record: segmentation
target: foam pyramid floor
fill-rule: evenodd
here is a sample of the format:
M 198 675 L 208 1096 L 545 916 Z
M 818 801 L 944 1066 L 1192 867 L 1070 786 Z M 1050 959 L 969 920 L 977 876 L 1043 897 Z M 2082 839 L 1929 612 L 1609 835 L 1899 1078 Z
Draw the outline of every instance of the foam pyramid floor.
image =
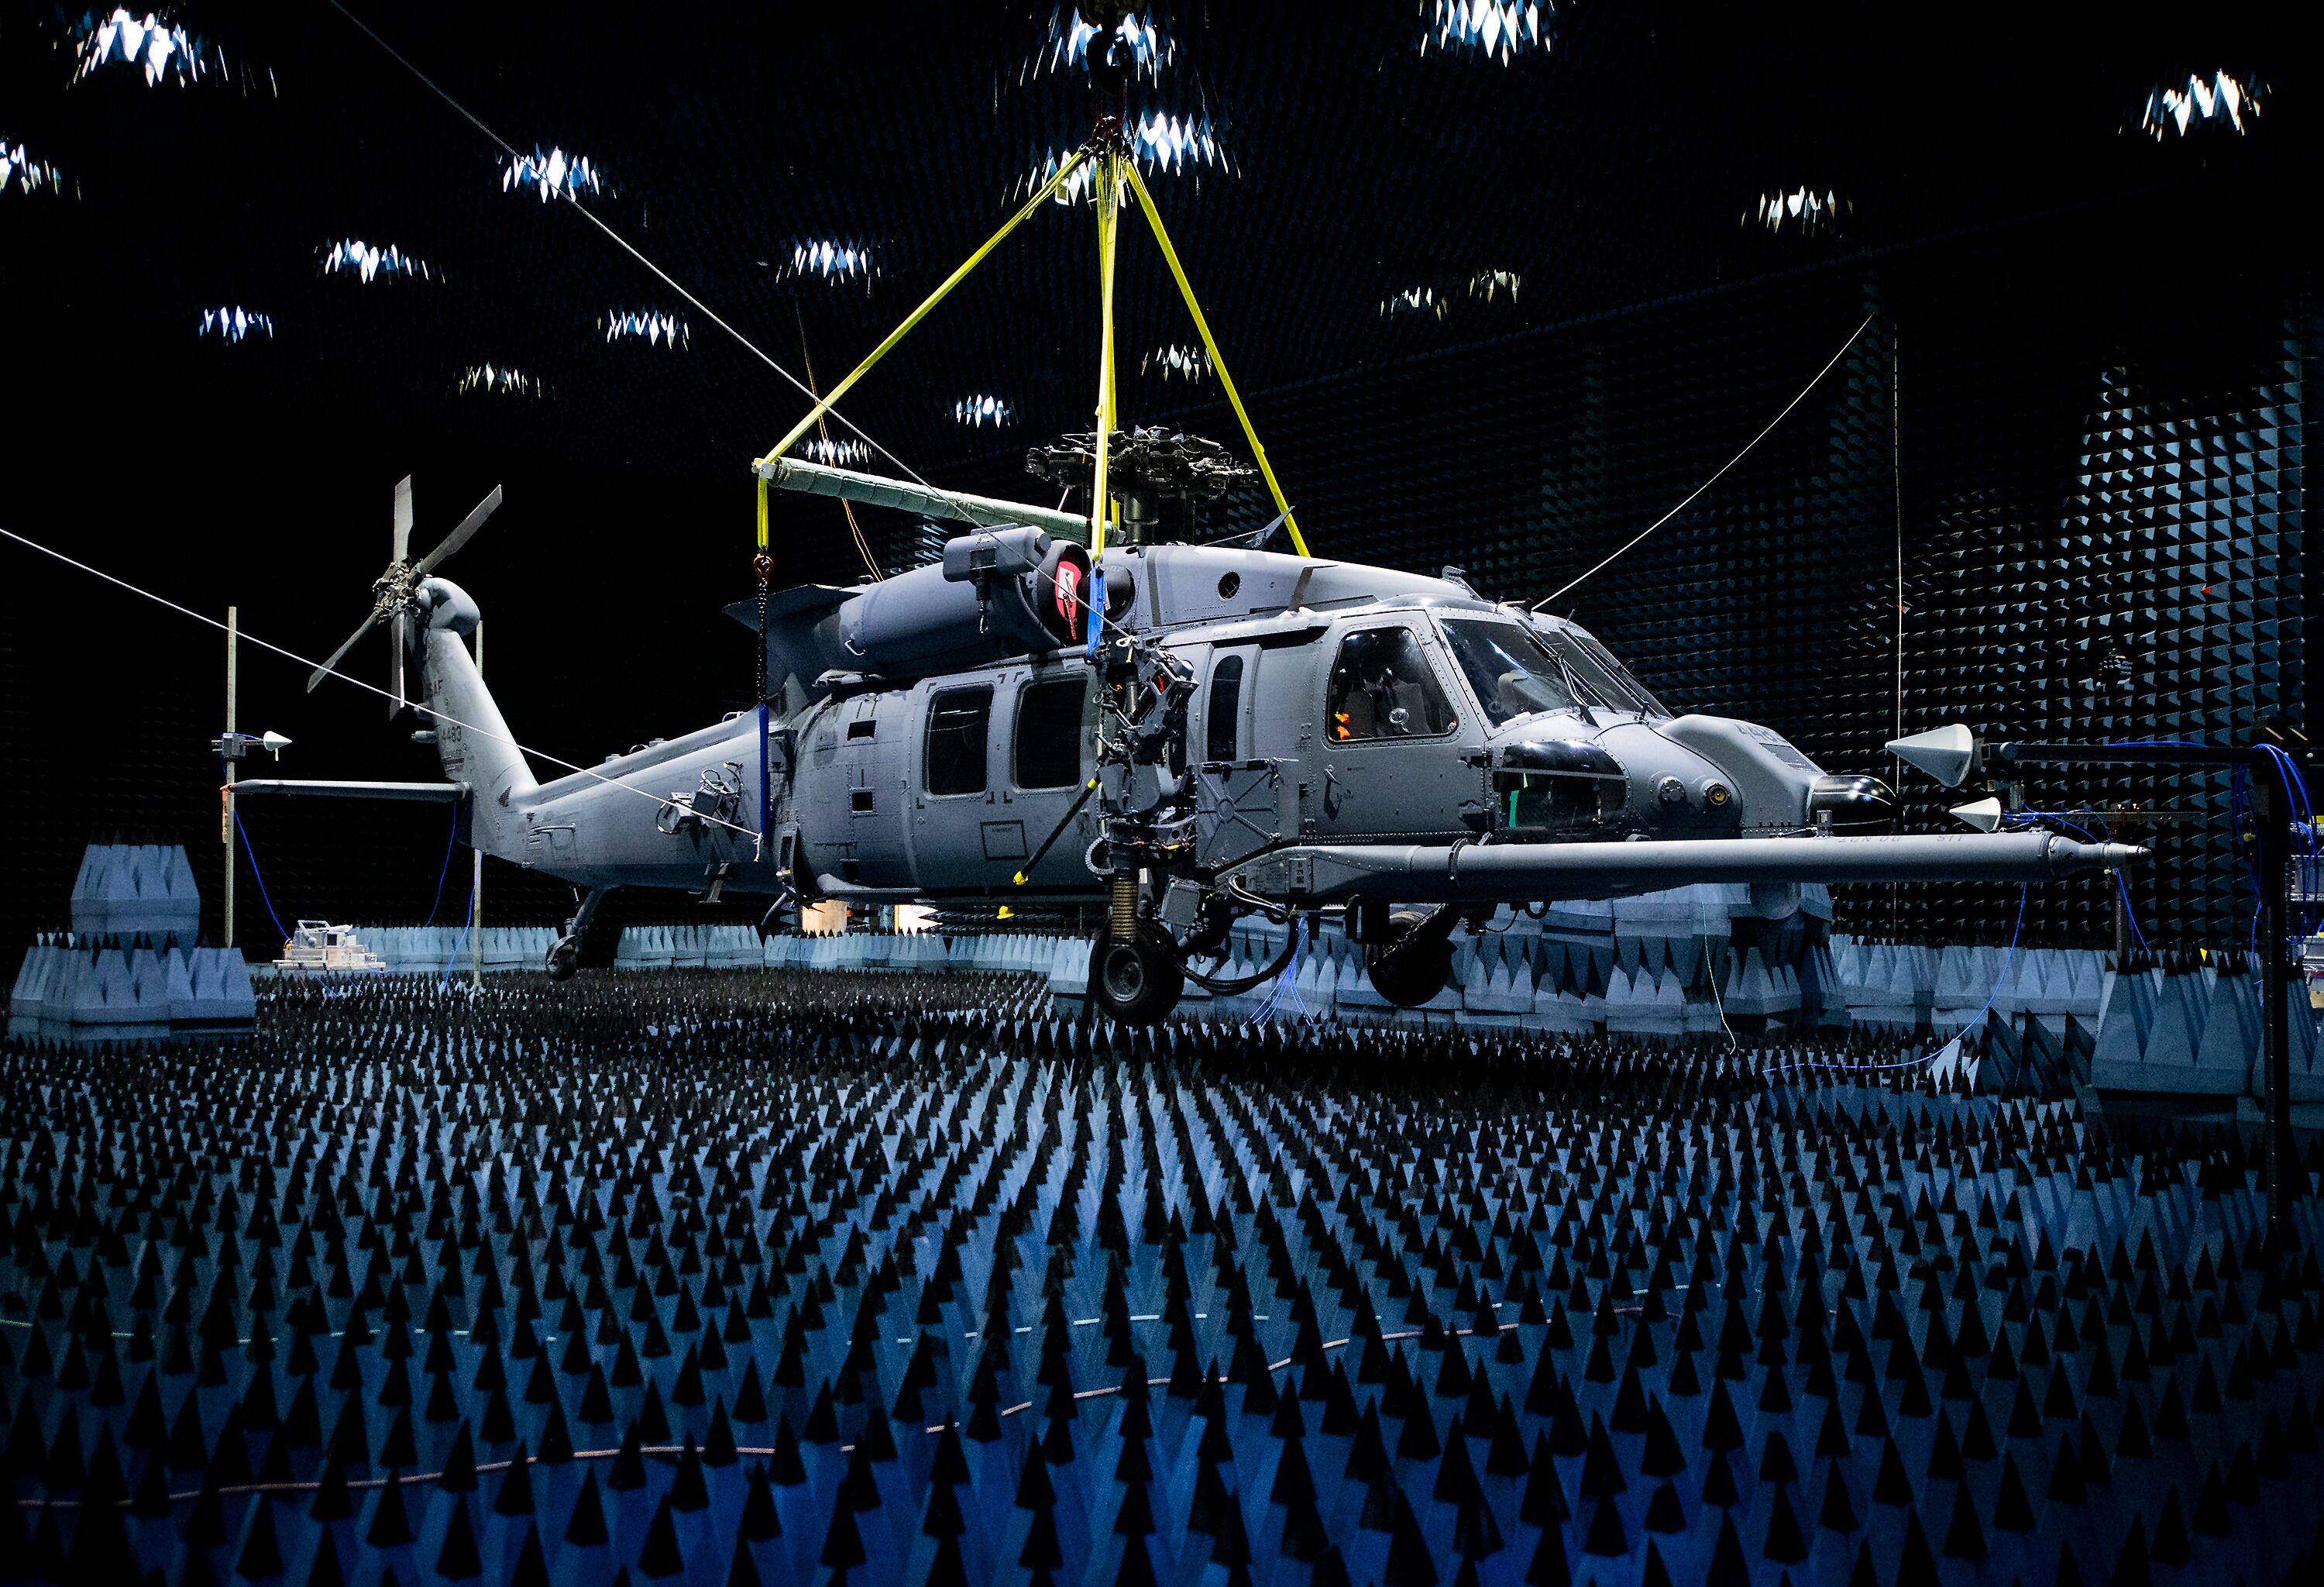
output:
M 2324 1504 L 2317 1162 L 2304 1163 L 2289 1238 L 2268 1240 L 2257 1163 L 2238 1137 L 2171 1128 L 2111 1133 L 2070 1100 L 1944 1095 L 1895 1070 L 1858 1075 L 1590 1038 L 1179 1026 L 1138 1036 L 1057 1020 L 1018 977 L 820 976 L 806 972 L 654 978 L 501 976 L 475 997 L 410 979 L 337 993 L 272 987 L 250 1038 L 85 1051 L 11 1043 L 0 1066 L 0 1575 L 72 1582 L 804 1582 L 1198 1584 L 2270 1582 L 2314 1581 Z

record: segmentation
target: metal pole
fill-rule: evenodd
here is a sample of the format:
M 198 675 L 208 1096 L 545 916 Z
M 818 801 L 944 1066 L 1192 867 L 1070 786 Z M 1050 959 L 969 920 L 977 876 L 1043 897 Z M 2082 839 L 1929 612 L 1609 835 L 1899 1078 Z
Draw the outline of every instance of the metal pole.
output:
M 2291 1233 L 2290 1207 L 2292 1177 L 2301 1173 L 2290 1124 L 2290 1047 L 2288 995 L 2288 897 L 2292 799 L 2281 763 L 2270 757 L 2252 766 L 2252 793 L 2259 861 L 2261 901 L 2260 947 L 2255 973 L 2262 976 L 2264 1133 L 2264 1156 L 2271 1232 L 2280 1239 Z
M 224 761 L 221 832 L 224 866 L 222 893 L 223 946 L 230 949 L 235 945 L 235 907 L 236 867 L 234 828 L 235 813 L 233 786 L 236 780 L 235 762 L 230 759 Z M 226 654 L 225 730 L 230 740 L 236 728 L 238 607 L 229 604 L 226 616 Z
M 2276 756 L 2259 747 L 2213 746 L 2187 743 L 2081 745 L 2006 743 L 1997 747 L 1996 757 L 2002 765 L 2072 763 L 2240 766 L 2250 777 L 2261 909 L 2257 964 L 2263 1002 L 2263 1068 L 2264 1148 L 2271 1238 L 2282 1240 L 2292 1234 L 2289 1213 L 2292 1181 L 2301 1172 L 2290 1121 L 2289 898 L 2293 803 L 2285 768 Z M 2312 764 L 2312 752 L 2303 746 L 2279 746 Z
M 482 900 L 484 875 L 484 850 L 480 841 L 473 848 L 474 864 L 472 893 L 470 939 L 472 969 L 472 990 L 481 991 L 481 938 L 483 927 Z M 479 680 L 483 674 L 483 631 L 481 618 L 475 625 L 474 632 L 475 661 Z M 473 840 L 478 834 L 472 833 Z

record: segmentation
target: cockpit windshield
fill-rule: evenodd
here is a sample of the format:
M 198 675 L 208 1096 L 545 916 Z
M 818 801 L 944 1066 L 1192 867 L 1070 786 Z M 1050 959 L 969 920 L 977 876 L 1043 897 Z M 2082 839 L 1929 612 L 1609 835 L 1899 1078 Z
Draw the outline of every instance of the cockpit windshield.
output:
M 1448 618 L 1441 623 L 1461 669 L 1490 722 L 1497 727 L 1522 715 L 1541 712 L 1572 709 L 1576 702 L 1559 661 L 1529 629 L 1507 621 Z
M 1594 637 L 1579 628 L 1564 625 L 1538 631 L 1546 647 L 1566 662 L 1575 678 L 1607 706 L 1660 718 L 1673 715 L 1615 658 Z
M 1440 620 L 1454 656 L 1489 719 L 1497 726 L 1526 715 L 1588 706 L 1661 717 L 1671 714 L 1594 640 L 1579 629 L 1541 628 L 1498 619 L 1447 618 Z

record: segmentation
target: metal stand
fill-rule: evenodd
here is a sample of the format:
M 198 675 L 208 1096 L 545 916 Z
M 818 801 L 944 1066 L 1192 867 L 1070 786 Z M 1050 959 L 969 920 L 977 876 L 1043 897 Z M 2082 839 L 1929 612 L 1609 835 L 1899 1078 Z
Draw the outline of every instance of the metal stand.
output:
M 2270 748 L 2310 768 L 2316 763 L 2316 750 L 2306 743 L 2277 742 L 2268 748 L 2163 743 L 2092 745 L 2002 743 L 1994 749 L 1994 759 L 2004 766 L 2067 763 L 2241 768 L 2250 779 L 2258 862 L 2261 915 L 2257 973 L 2262 990 L 2264 1148 L 2271 1236 L 2281 1241 L 2292 1233 L 2289 1214 L 2292 1180 L 2301 1171 L 2291 1128 L 2289 989 L 2301 966 L 2291 952 L 2289 896 L 2294 800 L 2282 764 Z
M 481 968 L 482 901 L 484 877 L 484 849 L 477 845 L 474 850 L 470 936 L 472 992 L 481 992 Z M 475 663 L 479 679 L 483 677 L 483 624 L 480 619 L 475 624 L 473 637 Z
M 546 968 L 552 980 L 567 980 L 577 971 L 587 932 L 598 907 L 610 890 L 602 886 L 587 890 L 547 956 Z
M 221 834 L 223 853 L 222 918 L 222 946 L 231 949 L 235 943 L 235 884 L 237 869 L 234 829 L 235 817 L 234 790 L 236 774 L 235 760 L 226 759 L 223 769 Z M 230 740 L 236 731 L 238 608 L 230 604 L 227 611 L 225 733 Z

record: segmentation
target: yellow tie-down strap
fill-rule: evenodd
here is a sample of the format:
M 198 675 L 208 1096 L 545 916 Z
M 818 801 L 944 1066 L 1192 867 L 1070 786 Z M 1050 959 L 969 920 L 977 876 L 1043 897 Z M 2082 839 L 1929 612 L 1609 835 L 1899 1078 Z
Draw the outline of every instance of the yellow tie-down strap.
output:
M 782 456 L 850 391 L 853 386 L 939 303 L 1020 224 L 1049 198 L 1089 156 L 1086 150 L 1076 151 L 1009 220 L 935 290 L 872 352 L 810 410 L 770 451 L 755 461 L 762 468 Z
M 1262 447 L 1158 213 L 1133 161 L 1123 160 L 1122 168 L 1189 310 L 1200 337 L 1248 443 L 1277 511 L 1281 513 L 1297 555 L 1307 557 L 1310 553 Z

